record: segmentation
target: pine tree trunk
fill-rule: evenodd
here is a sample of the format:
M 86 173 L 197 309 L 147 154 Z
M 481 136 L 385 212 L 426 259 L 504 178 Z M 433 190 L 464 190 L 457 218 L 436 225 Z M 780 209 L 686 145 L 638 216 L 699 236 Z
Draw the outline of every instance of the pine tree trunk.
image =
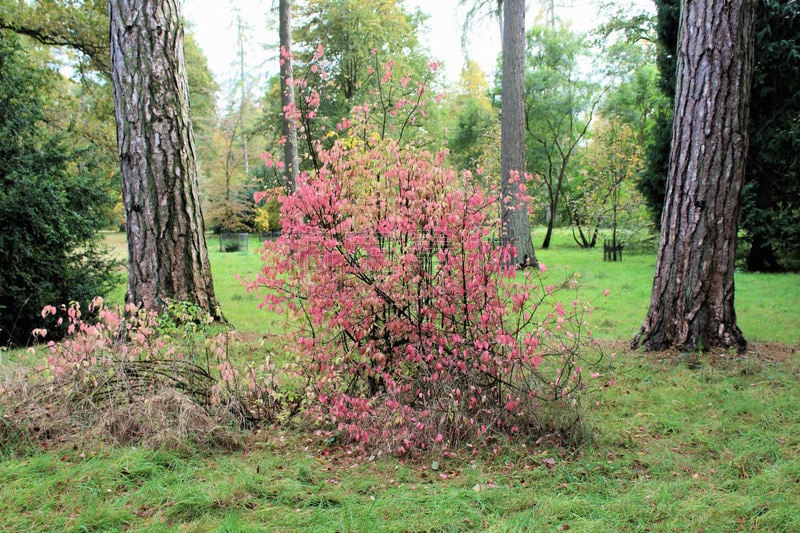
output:
M 734 304 L 734 264 L 741 191 L 748 144 L 748 115 L 754 39 L 753 28 L 756 0 L 727 1 L 717 0 L 685 0 L 682 4 L 678 53 L 677 84 L 669 168 L 658 258 L 649 311 L 642 327 L 632 344 L 653 350 L 672 348 L 690 350 L 726 347 L 746 348 L 746 342 L 736 323 Z
M 292 41 L 291 34 L 291 0 L 279 0 L 279 36 L 281 52 L 280 78 L 281 86 L 281 101 L 284 112 L 282 130 L 285 141 L 284 148 L 284 167 L 287 190 L 291 192 L 295 190 L 299 168 L 299 160 L 297 142 L 297 126 L 293 116 L 287 116 L 286 111 L 294 107 L 295 102 L 293 72 L 291 48 Z
M 160 311 L 168 299 L 193 302 L 214 315 L 219 316 L 210 270 L 199 197 L 193 133 L 189 116 L 188 91 L 183 48 L 183 28 L 177 0 L 109 0 L 112 71 L 112 78 L 129 252 L 127 302 Z
M 503 55 L 501 146 L 501 188 L 502 192 L 501 219 L 501 243 L 512 244 L 516 249 L 515 262 L 521 265 L 535 266 L 537 262 L 532 242 L 527 203 L 519 199 L 519 183 L 524 181 L 525 161 L 524 86 L 525 42 L 524 26 L 525 14 L 525 0 L 504 0 L 503 5 Z M 513 171 L 520 173 L 520 181 L 516 182 L 510 179 Z

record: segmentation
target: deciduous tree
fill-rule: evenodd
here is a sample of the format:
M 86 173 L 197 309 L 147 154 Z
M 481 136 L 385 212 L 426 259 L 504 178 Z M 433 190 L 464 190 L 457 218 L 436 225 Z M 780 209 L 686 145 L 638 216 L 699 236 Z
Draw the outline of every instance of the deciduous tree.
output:
M 578 60 L 586 49 L 586 42 L 583 36 L 572 32 L 566 28 L 535 27 L 528 34 L 525 111 L 524 120 L 527 136 L 528 168 L 541 179 L 545 186 L 547 227 L 541 248 L 548 249 L 564 190 L 568 185 L 570 172 L 576 152 L 587 135 L 600 94 L 596 86 L 582 79 L 578 74 Z

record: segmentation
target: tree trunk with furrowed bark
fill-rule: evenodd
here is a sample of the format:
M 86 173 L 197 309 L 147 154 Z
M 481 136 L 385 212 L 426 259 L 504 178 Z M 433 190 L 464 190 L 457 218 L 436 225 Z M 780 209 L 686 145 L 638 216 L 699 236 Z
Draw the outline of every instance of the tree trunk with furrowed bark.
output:
M 178 0 L 108 0 L 110 20 L 111 66 L 129 253 L 127 302 L 161 311 L 168 300 L 190 301 L 219 318 L 219 310 L 212 282 L 199 197 L 193 133 L 189 113 L 188 89 L 183 48 L 183 29 Z
M 746 340 L 737 325 L 734 307 L 734 265 L 741 190 L 748 144 L 748 116 L 752 65 L 756 0 L 685 0 L 682 4 L 679 36 L 676 97 L 665 205 L 662 216 L 660 245 L 649 311 L 641 329 L 632 344 L 652 350 L 671 348 L 691 350 L 725 347 L 746 348 Z
M 524 80 L 525 52 L 525 0 L 503 0 L 502 88 L 501 157 L 501 239 L 503 244 L 512 244 L 516 250 L 515 262 L 524 267 L 538 265 L 533 246 L 527 202 L 519 197 L 520 183 L 524 183 L 525 167 L 525 120 L 524 97 L 525 93 Z M 511 172 L 519 173 L 519 180 L 512 180 Z
M 294 192 L 299 172 L 299 161 L 297 141 L 297 126 L 293 114 L 289 114 L 290 110 L 294 108 L 295 102 L 293 67 L 291 27 L 291 0 L 279 0 L 279 37 L 281 52 L 280 68 L 281 102 L 283 111 L 282 132 L 285 141 L 284 146 L 284 161 L 285 185 L 288 192 Z

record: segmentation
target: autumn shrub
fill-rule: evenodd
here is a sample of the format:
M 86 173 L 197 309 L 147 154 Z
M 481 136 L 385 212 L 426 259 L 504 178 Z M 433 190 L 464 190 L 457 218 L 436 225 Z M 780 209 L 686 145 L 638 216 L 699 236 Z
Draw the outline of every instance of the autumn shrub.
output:
M 67 335 L 61 342 L 50 341 L 40 349 L 46 353 L 46 360 L 22 378 L 4 383 L 0 388 L 0 411 L 10 414 L 3 421 L 18 434 L 22 432 L 40 440 L 68 441 L 94 435 L 103 440 L 184 449 L 193 445 L 235 447 L 241 441 L 238 430 L 273 418 L 278 404 L 272 391 L 276 388 L 268 361 L 258 367 L 246 364 L 235 367 L 228 357 L 231 333 L 215 325 L 206 313 L 189 303 L 171 302 L 164 313 L 156 315 L 134 307 L 110 309 L 98 297 L 87 310 L 98 318 L 88 323 L 79 303 L 58 307 L 48 306 L 40 313 L 66 329 Z M 38 338 L 47 338 L 47 331 L 38 328 L 33 334 Z
M 575 414 L 588 356 L 596 347 L 587 334 L 584 316 L 589 308 L 576 299 L 557 300 L 555 288 L 545 284 L 536 270 L 516 271 L 513 248 L 496 246 L 498 199 L 474 187 L 468 173 L 458 177 L 443 164 L 446 154 L 402 149 L 393 141 L 359 144 L 346 139 L 321 152 L 319 173 L 302 176 L 295 193 L 282 198 L 282 235 L 277 241 L 265 243 L 263 270 L 248 288 L 263 291 L 263 306 L 294 314 L 296 329 L 289 333 L 285 349 L 296 358 L 294 370 L 305 384 L 306 419 L 326 427 L 335 427 L 346 440 L 381 446 L 400 453 L 433 446 L 454 446 L 465 441 L 486 442 L 497 433 L 535 435 L 569 428 L 575 416 L 550 416 L 554 409 Z

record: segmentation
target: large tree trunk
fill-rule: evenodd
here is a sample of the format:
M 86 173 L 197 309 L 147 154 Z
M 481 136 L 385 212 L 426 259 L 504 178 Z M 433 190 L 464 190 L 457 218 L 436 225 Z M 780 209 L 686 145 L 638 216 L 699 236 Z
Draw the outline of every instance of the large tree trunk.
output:
M 193 302 L 214 315 L 219 316 L 210 270 L 199 197 L 193 133 L 189 116 L 188 93 L 183 47 L 183 28 L 177 0 L 109 0 L 112 70 L 112 78 L 129 252 L 127 302 L 160 311 L 168 299 Z
M 748 113 L 753 52 L 753 29 L 756 1 L 685 0 L 682 4 L 678 53 L 677 84 L 667 189 L 661 224 L 661 238 L 649 311 L 642 327 L 632 344 L 654 350 L 670 348 L 693 350 L 719 346 L 746 349 L 746 342 L 736 323 L 733 276 L 741 191 L 748 143 Z
M 523 266 L 536 265 L 537 261 L 533 247 L 527 203 L 519 199 L 520 183 L 524 182 L 525 161 L 524 82 L 525 47 L 524 21 L 525 17 L 525 0 L 504 0 L 503 5 L 503 52 L 501 150 L 501 241 L 505 244 L 512 244 L 516 249 L 515 262 Z M 520 177 L 519 182 L 511 179 L 511 172 L 518 172 Z
M 291 45 L 292 41 L 291 34 L 291 0 L 279 0 L 279 36 L 281 52 L 280 70 L 281 98 L 283 113 L 283 135 L 285 140 L 284 149 L 284 167 L 287 190 L 292 193 L 295 189 L 299 168 L 299 160 L 297 142 L 297 126 L 293 114 L 289 116 L 288 111 L 294 108 L 295 101 Z

